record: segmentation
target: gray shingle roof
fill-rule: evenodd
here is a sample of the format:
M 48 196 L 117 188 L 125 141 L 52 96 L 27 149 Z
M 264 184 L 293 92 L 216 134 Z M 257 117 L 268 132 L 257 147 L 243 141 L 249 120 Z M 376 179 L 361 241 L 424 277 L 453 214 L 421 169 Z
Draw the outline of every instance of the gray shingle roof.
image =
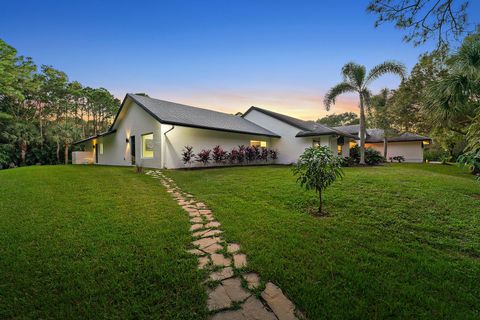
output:
M 301 130 L 296 135 L 296 137 L 321 136 L 319 135 L 338 135 L 345 136 L 353 138 L 358 138 L 346 132 L 325 126 L 314 121 L 307 121 L 295 118 L 285 115 L 268 110 L 252 106 L 243 116 L 246 116 L 251 110 L 256 110 L 277 119 L 278 120 L 284 122 Z
M 143 108 L 147 112 L 160 122 L 168 124 L 191 127 L 240 133 L 277 137 L 281 136 L 264 128 L 254 123 L 239 116 L 224 113 L 171 102 L 133 94 L 126 95 Z
M 417 141 L 421 141 L 430 140 L 429 137 L 406 132 L 408 133 L 403 133 L 398 135 L 387 138 L 387 141 L 392 142 L 400 142 Z M 366 129 L 367 133 L 366 142 L 368 143 L 383 142 L 384 136 L 384 129 Z M 358 135 L 360 129 L 360 125 L 351 125 L 347 126 L 343 126 L 335 127 L 333 128 L 339 130 L 346 132 L 356 135 Z

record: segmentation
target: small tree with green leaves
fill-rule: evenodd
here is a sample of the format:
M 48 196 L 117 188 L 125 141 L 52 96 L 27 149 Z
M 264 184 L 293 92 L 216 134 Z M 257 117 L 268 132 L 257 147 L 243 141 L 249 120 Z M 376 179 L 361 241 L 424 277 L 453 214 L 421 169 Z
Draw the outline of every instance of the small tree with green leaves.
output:
M 341 158 L 333 154 L 329 148 L 324 146 L 307 148 L 293 168 L 294 175 L 298 176 L 297 181 L 301 186 L 308 190 L 314 189 L 318 194 L 319 198 L 319 204 L 318 213 L 322 215 L 323 209 L 322 192 L 328 188 L 337 178 L 343 178 L 342 162 Z

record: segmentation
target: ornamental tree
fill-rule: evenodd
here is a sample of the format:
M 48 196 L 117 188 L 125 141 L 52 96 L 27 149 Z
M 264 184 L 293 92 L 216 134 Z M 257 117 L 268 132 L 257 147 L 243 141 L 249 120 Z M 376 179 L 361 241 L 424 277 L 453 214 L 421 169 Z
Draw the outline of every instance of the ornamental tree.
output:
M 298 176 L 297 181 L 301 186 L 307 190 L 313 189 L 318 193 L 319 201 L 318 214 L 322 214 L 323 205 L 322 196 L 322 192 L 328 188 L 338 177 L 343 178 L 342 162 L 341 158 L 333 154 L 329 148 L 324 146 L 307 148 L 303 154 L 299 158 L 298 162 L 294 165 L 293 170 L 294 175 Z

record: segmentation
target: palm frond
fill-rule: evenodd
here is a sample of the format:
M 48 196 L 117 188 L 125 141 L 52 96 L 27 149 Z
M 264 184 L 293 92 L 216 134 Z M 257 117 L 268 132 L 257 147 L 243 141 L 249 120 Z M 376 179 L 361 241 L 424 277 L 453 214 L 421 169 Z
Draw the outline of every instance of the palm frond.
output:
M 329 90 L 326 94 L 324 98 L 324 104 L 326 111 L 330 110 L 331 105 L 335 104 L 335 101 L 338 96 L 344 93 L 349 92 L 353 92 L 357 91 L 356 88 L 349 83 L 345 82 L 343 82 L 336 85 Z
M 365 66 L 358 64 L 354 62 L 349 62 L 342 67 L 342 74 L 344 78 L 344 82 L 346 82 L 350 83 L 360 89 L 363 85 L 365 80 L 366 70 Z
M 366 78 L 365 85 L 367 85 L 381 76 L 389 73 L 397 75 L 403 80 L 406 75 L 406 68 L 404 64 L 396 61 L 386 61 L 371 69 L 367 77 Z

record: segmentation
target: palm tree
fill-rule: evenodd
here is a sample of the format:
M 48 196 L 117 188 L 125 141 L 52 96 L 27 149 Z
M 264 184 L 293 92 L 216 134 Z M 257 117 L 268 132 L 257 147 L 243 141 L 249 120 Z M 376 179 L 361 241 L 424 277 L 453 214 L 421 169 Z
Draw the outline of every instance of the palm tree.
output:
M 387 61 L 376 66 L 367 74 L 365 66 L 350 62 L 346 64 L 342 67 L 343 82 L 340 83 L 331 88 L 324 97 L 324 105 L 327 111 L 334 104 L 337 97 L 343 93 L 352 92 L 358 93 L 359 97 L 360 119 L 360 164 L 365 164 L 365 139 L 366 135 L 365 120 L 365 107 L 369 105 L 371 93 L 368 87 L 371 83 L 373 81 L 385 74 L 390 73 L 399 75 L 403 81 L 405 74 L 405 66 L 401 63 L 393 61 Z

